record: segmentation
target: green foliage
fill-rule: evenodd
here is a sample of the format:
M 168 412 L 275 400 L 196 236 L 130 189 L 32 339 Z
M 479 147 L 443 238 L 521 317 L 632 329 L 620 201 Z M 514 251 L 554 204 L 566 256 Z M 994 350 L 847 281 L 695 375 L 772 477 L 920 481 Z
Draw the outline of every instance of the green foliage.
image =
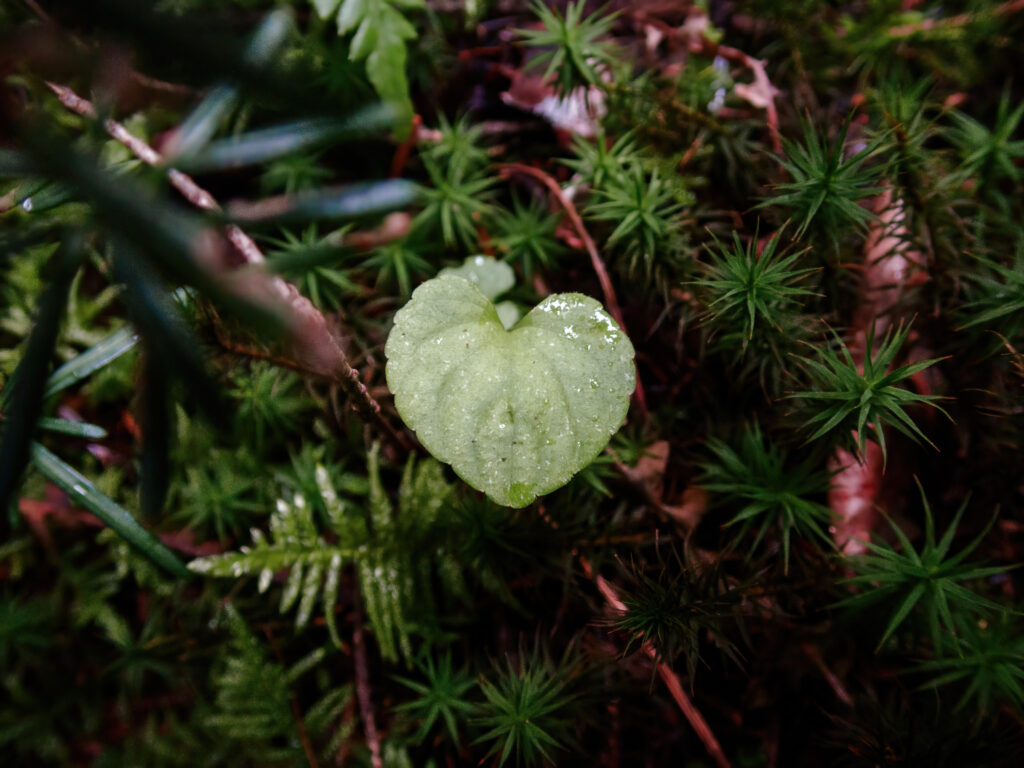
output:
M 873 323 L 866 336 L 862 373 L 848 348 L 832 331 L 840 348 L 840 354 L 830 347 L 822 348 L 818 360 L 804 357 L 800 360 L 810 375 L 813 388 L 790 396 L 824 403 L 822 407 L 804 422 L 805 430 L 817 426 L 807 441 L 813 441 L 837 431 L 847 439 L 851 429 L 855 431 L 855 446 L 860 455 L 864 455 L 867 437 L 866 426 L 871 428 L 882 450 L 883 461 L 887 461 L 887 450 L 883 427 L 891 426 L 915 441 L 921 439 L 932 444 L 903 409 L 910 405 L 927 405 L 946 413 L 936 402 L 942 398 L 934 395 L 921 395 L 897 386 L 937 362 L 940 358 L 926 360 L 901 366 L 890 370 L 910 331 L 910 325 L 902 325 L 895 330 L 888 329 L 876 351 Z
M 258 529 L 253 529 L 253 546 L 242 551 L 193 560 L 188 566 L 193 571 L 217 576 L 237 578 L 249 574 L 259 574 L 259 592 L 265 592 L 271 585 L 275 572 L 289 568 L 289 577 L 280 598 L 280 610 L 282 614 L 297 607 L 295 622 L 297 630 L 308 624 L 317 599 L 321 594 L 326 625 L 334 642 L 340 643 L 334 614 L 342 565 L 355 559 L 357 550 L 368 538 L 365 521 L 346 514 L 346 508 L 336 493 L 325 470 L 317 467 L 317 481 L 333 532 L 338 538 L 339 544 L 329 544 L 318 531 L 314 523 L 311 510 L 303 496 L 297 494 L 290 503 L 280 498 L 270 521 L 270 532 L 267 537 Z
M 965 562 L 987 533 L 988 526 L 974 540 L 955 555 L 950 555 L 950 549 L 961 519 L 967 507 L 966 499 L 940 540 L 936 541 L 932 511 L 920 486 L 925 519 L 925 537 L 921 550 L 917 551 L 901 527 L 889 522 L 901 545 L 899 553 L 886 542 L 867 542 L 868 553 L 848 562 L 857 574 L 845 582 L 867 590 L 843 599 L 840 604 L 859 611 L 881 602 L 895 607 L 876 649 L 880 649 L 915 609 L 923 615 L 934 649 L 939 652 L 951 646 L 960 654 L 961 641 L 957 636 L 959 627 L 954 616 L 964 617 L 999 609 L 999 605 L 963 586 L 961 582 L 986 578 L 1002 573 L 1007 569 L 1000 566 L 985 567 Z
M 33 465 L 41 474 L 70 496 L 72 500 L 82 505 L 155 563 L 169 572 L 179 577 L 185 574 L 184 568 L 177 556 L 161 543 L 152 533 L 148 531 L 126 510 L 100 491 L 94 484 L 39 443 L 33 443 L 30 448 Z
M 1009 266 L 978 257 L 979 265 L 985 268 L 969 275 L 973 285 L 972 298 L 962 306 L 962 329 L 973 328 L 982 328 L 999 331 L 1005 338 L 1013 343 L 1024 338 L 1024 238 L 1017 243 L 1014 263 Z
M 710 262 L 701 262 L 704 278 L 692 282 L 703 289 L 708 325 L 726 332 L 725 346 L 732 347 L 733 334 L 739 333 L 741 350 L 745 351 L 757 328 L 763 333 L 792 331 L 794 324 L 794 310 L 801 309 L 803 297 L 813 295 L 812 291 L 797 284 L 815 269 L 797 267 L 800 253 L 777 257 L 775 252 L 783 233 L 779 232 L 766 242 L 762 254 L 757 254 L 758 243 L 756 235 L 744 246 L 734 231 L 731 249 L 716 242 L 714 248 L 709 250 Z
M 531 279 L 535 267 L 547 269 L 553 267 L 566 250 L 555 237 L 555 232 L 560 219 L 558 215 L 547 212 L 541 204 L 535 201 L 525 205 L 515 196 L 511 208 L 502 210 L 495 222 L 495 242 L 509 262 L 521 264 L 526 279 Z
M 259 763 L 276 762 L 297 763 L 302 757 L 291 696 L 298 680 L 323 662 L 326 655 L 324 649 L 317 649 L 290 667 L 269 659 L 267 647 L 251 634 L 236 609 L 229 604 L 220 617 L 229 634 L 229 641 L 219 659 L 211 680 L 216 692 L 215 704 L 216 710 L 209 720 L 210 725 L 223 736 L 237 740 L 249 758 Z M 327 692 L 311 706 L 302 718 L 309 733 L 315 738 L 336 726 L 337 719 L 354 695 L 351 686 L 343 686 Z M 332 752 L 337 746 L 337 738 L 328 741 L 327 750 Z
M 289 739 L 293 733 L 293 719 L 290 712 L 287 674 L 283 667 L 267 659 L 267 650 L 247 630 L 237 614 L 229 612 L 230 646 L 232 653 L 224 658 L 224 666 L 214 679 L 217 695 L 216 704 L 221 713 L 214 719 L 213 725 L 230 737 L 252 739 L 264 742 Z M 290 754 L 291 750 L 284 746 L 283 752 L 271 753 L 267 758 L 280 759 Z
M 570 739 L 571 720 L 565 714 L 574 697 L 568 687 L 577 673 L 576 665 L 566 658 L 556 665 L 539 644 L 528 654 L 521 647 L 518 664 L 508 657 L 504 666 L 496 662 L 490 676 L 481 679 L 479 685 L 485 699 L 477 708 L 476 724 L 488 730 L 475 740 L 489 744 L 487 756 L 499 754 L 498 765 L 504 765 L 514 754 L 517 765 L 535 765 L 541 762 L 552 762 L 552 750 L 565 749 Z
M 679 655 L 684 656 L 691 687 L 695 684 L 697 670 L 701 657 L 701 647 L 709 638 L 722 653 L 736 664 L 740 664 L 741 656 L 736 646 L 729 640 L 729 632 L 740 620 L 742 593 L 738 588 L 729 586 L 723 572 L 716 566 L 703 567 L 687 562 L 675 551 L 673 561 L 665 562 L 659 558 L 652 578 L 635 562 L 630 568 L 630 584 L 620 597 L 627 609 L 614 623 L 615 628 L 628 636 L 627 650 L 650 643 L 661 661 L 672 664 Z
M 358 294 L 360 289 L 348 270 L 340 267 L 346 260 L 346 255 L 334 246 L 338 233 L 331 233 L 323 237 L 319 237 L 317 225 L 313 224 L 303 229 L 300 236 L 289 230 L 282 230 L 281 237 L 267 240 L 276 249 L 268 255 L 272 265 L 276 259 L 284 260 L 315 252 L 321 249 L 335 251 L 336 255 L 329 264 L 320 263 L 297 266 L 293 275 L 292 270 L 276 269 L 292 279 L 301 293 L 309 298 L 317 308 L 330 311 L 339 309 L 347 298 Z
M 0 669 L 7 675 L 15 658 L 39 653 L 52 643 L 52 610 L 46 602 L 41 600 L 27 601 L 4 598 L 0 600 Z
M 473 125 L 468 115 L 463 115 L 451 123 L 442 113 L 438 118 L 439 139 L 420 151 L 438 164 L 448 167 L 453 173 L 462 174 L 470 173 L 486 167 L 490 161 L 490 157 L 486 149 L 481 144 L 483 133 L 481 125 Z
M 936 164 L 929 147 L 940 134 L 934 113 L 928 99 L 932 85 L 927 79 L 907 86 L 899 77 L 883 82 L 877 90 L 874 99 L 883 127 L 875 138 L 877 145 L 876 158 L 886 166 L 886 175 L 913 196 L 927 195 L 933 191 L 920 189 Z
M 957 631 L 956 655 L 931 660 L 918 665 L 917 671 L 937 674 L 925 686 L 931 688 L 966 682 L 966 688 L 955 706 L 957 712 L 962 711 L 969 702 L 973 702 L 977 711 L 983 714 L 992 713 L 998 702 L 1007 702 L 1018 711 L 1024 710 L 1024 642 L 1016 616 L 1005 610 L 993 619 L 965 618 L 959 615 Z
M 970 765 L 1012 768 L 1016 761 L 1012 755 L 1021 748 L 1020 737 L 1010 729 L 998 726 L 979 728 L 977 719 L 973 725 L 963 712 L 955 712 L 933 694 L 915 695 L 909 701 L 891 689 L 885 692 L 873 692 L 858 698 L 853 709 L 842 715 L 829 715 L 833 725 L 829 730 L 826 741 L 830 749 L 825 758 L 828 764 L 843 768 L 872 768 L 899 763 L 948 768 Z
M 416 549 L 413 542 L 424 541 L 440 510 L 445 506 L 450 491 L 436 463 L 428 461 L 416 466 L 413 459 L 407 464 L 399 491 L 399 514 L 397 520 L 380 480 L 377 450 L 369 453 L 369 515 L 362 515 L 339 495 L 325 468 L 317 465 L 316 476 L 320 504 L 326 512 L 330 541 L 317 528 L 310 505 L 300 493 L 290 501 L 279 499 L 270 521 L 269 536 L 253 528 L 253 546 L 234 552 L 195 559 L 188 565 L 192 571 L 231 579 L 259 573 L 259 592 L 268 591 L 277 571 L 290 571 L 281 593 L 279 610 L 283 614 L 295 610 L 296 631 L 307 627 L 318 599 L 322 605 L 326 625 L 334 645 L 340 645 L 335 613 L 343 566 L 355 564 L 368 617 L 384 658 L 396 660 L 400 651 L 407 660 L 412 657 L 411 635 L 416 615 L 428 616 L 432 605 L 426 571 L 436 559 L 451 557 L 444 550 Z M 430 626 L 420 622 L 419 631 L 428 635 Z
M 417 698 L 394 707 L 394 711 L 406 713 L 421 723 L 412 737 L 414 742 L 422 742 L 434 729 L 435 724 L 443 724 L 454 745 L 460 744 L 458 721 L 463 720 L 475 709 L 466 698 L 467 693 L 475 686 L 475 680 L 464 669 L 454 670 L 450 651 L 439 657 L 436 663 L 433 656 L 428 655 L 416 662 L 416 667 L 426 682 L 422 682 L 404 677 L 395 677 L 398 681 L 419 695 Z
M 258 452 L 264 450 L 271 441 L 278 441 L 288 433 L 296 431 L 301 419 L 310 409 L 311 403 L 299 393 L 301 382 L 295 373 L 280 370 L 265 363 L 258 362 L 253 364 L 251 370 L 235 373 L 233 385 L 227 392 L 236 403 L 235 418 L 239 433 L 245 435 L 250 445 Z
M 771 0 L 647 4 L 618 16 L 596 3 L 387 0 L 97 0 L 75 4 L 0 3 L 0 42 L 5 54 L 0 196 L 0 692 L 0 752 L 15 765 L 289 766 L 642 765 L 663 752 L 711 763 L 678 711 L 677 675 L 732 765 L 1018 766 L 1024 741 L 1019 606 L 1024 374 L 1021 85 L 1013 76 L 1022 19 L 1017 3 Z M 426 455 L 439 445 L 472 465 L 514 463 L 564 487 L 502 507 Z M 435 356 L 408 357 L 408 378 L 453 391 L 417 402 L 436 437 L 419 443 L 399 419 L 420 385 L 388 389 L 392 332 L 448 327 Z M 613 295 L 631 331 L 635 361 L 598 349 L 615 326 L 602 309 L 594 328 L 526 306 Z M 440 271 L 473 281 L 480 323 L 458 324 L 463 301 L 418 302 Z M 905 479 L 917 474 L 934 506 L 907 502 Z M 831 557 L 831 546 L 871 537 L 865 556 Z M 595 261 L 582 248 L 573 208 L 598 248 Z M 541 437 L 512 454 L 513 429 Z M 591 377 L 617 397 L 587 399 Z M 946 406 L 952 425 L 918 405 Z M 942 450 L 920 450 L 891 427 Z M 367 644 L 350 642 L 365 617 Z
M 644 163 L 645 156 L 638 146 L 635 135 L 627 131 L 613 141 L 609 140 L 603 133 L 599 133 L 593 142 L 580 136 L 574 136 L 572 145 L 574 157 L 563 161 L 565 165 L 578 174 L 582 182 L 593 189 L 604 189 L 616 183 L 616 179 L 624 177 L 628 168 Z
M 1024 140 L 1012 140 L 1024 118 L 1024 102 L 1012 109 L 1010 90 L 1005 90 L 999 103 L 992 129 L 967 114 L 957 111 L 948 113 L 954 125 L 947 130 L 948 139 L 956 146 L 961 159 L 960 171 L 964 177 L 976 177 L 983 192 L 988 193 L 992 186 L 1004 178 L 1015 183 L 1021 180 L 1021 172 L 1014 162 L 1024 156 Z
M 366 259 L 361 263 L 362 267 L 376 273 L 376 284 L 377 288 L 397 287 L 400 297 L 407 298 L 411 295 L 414 277 L 429 274 L 434 267 L 408 239 L 403 239 L 380 246 Z
M 875 185 L 879 177 L 879 168 L 866 164 L 876 153 L 871 146 L 845 158 L 848 121 L 835 141 L 830 143 L 809 121 L 803 124 L 803 143 L 783 141 L 785 155 L 780 161 L 793 181 L 776 185 L 777 194 L 761 203 L 762 207 L 770 205 L 788 209 L 797 223 L 796 236 L 801 237 L 813 226 L 826 236 L 834 249 L 838 248 L 839 234 L 851 226 L 863 229 L 874 216 L 858 202 L 881 191 Z
M 423 159 L 432 186 L 422 190 L 425 201 L 424 209 L 415 217 L 414 227 L 424 229 L 428 233 L 440 232 L 445 245 L 450 248 L 460 246 L 474 252 L 479 239 L 477 228 L 494 215 L 494 209 L 491 203 L 497 179 L 487 173 L 486 169 L 473 167 L 466 163 L 450 161 L 442 166 L 426 155 Z
M 354 61 L 365 61 L 367 76 L 381 98 L 396 103 L 403 112 L 400 119 L 404 127 L 399 127 L 398 134 L 403 137 L 408 133 L 412 115 L 412 108 L 406 71 L 407 43 L 417 37 L 417 31 L 402 12 L 425 8 L 424 0 L 339 0 L 319 0 L 312 0 L 320 17 L 325 19 L 335 13 L 339 36 L 354 33 L 350 43 L 349 58 Z
M 608 244 L 624 251 L 630 271 L 635 271 L 641 263 L 650 275 L 658 252 L 664 250 L 666 242 L 675 227 L 674 217 L 683 207 L 675 198 L 671 186 L 661 179 L 656 170 L 647 176 L 639 166 L 632 166 L 625 174 L 611 177 L 610 183 L 595 191 L 595 198 L 587 206 L 587 213 L 596 220 L 614 222 L 615 226 L 608 238 Z
M 565 95 L 578 86 L 601 86 L 601 70 L 609 66 L 617 59 L 613 43 L 599 39 L 607 36 L 617 16 L 599 11 L 584 16 L 585 0 L 567 3 L 564 15 L 536 0 L 532 10 L 541 22 L 542 29 L 520 29 L 519 33 L 529 46 L 542 49 L 528 62 L 528 68 L 544 68 L 545 79 L 555 75 L 558 88 Z
M 277 193 L 292 194 L 302 190 L 314 188 L 331 177 L 331 172 L 320 165 L 317 155 L 301 154 L 276 159 L 261 173 L 260 186 L 265 193 Z
M 597 301 L 579 294 L 550 295 L 511 330 L 505 330 L 491 301 L 470 281 L 448 274 L 422 284 L 397 316 L 386 347 L 388 383 L 400 414 L 435 458 L 450 464 L 461 477 L 502 505 L 521 507 L 565 484 L 602 450 L 624 419 L 635 384 L 631 343 Z
M 808 460 L 794 465 L 779 446 L 766 440 L 758 423 L 744 430 L 737 450 L 716 437 L 708 440 L 711 456 L 702 462 L 701 487 L 712 493 L 712 504 L 736 511 L 725 525 L 742 524 L 736 542 L 743 540 L 751 529 L 758 531 L 749 549 L 755 550 L 764 539 L 769 530 L 776 528 L 781 538 L 785 574 L 789 571 L 792 533 L 827 547 L 831 543 L 827 532 L 833 516 L 828 508 L 814 499 L 822 497 L 829 488 L 829 474 L 819 469 L 816 462 Z
M 253 472 L 253 460 L 249 458 L 249 466 L 240 466 L 241 462 L 231 460 L 232 452 L 223 448 L 209 451 L 204 463 L 185 466 L 184 477 L 176 487 L 172 499 L 175 509 L 170 519 L 205 535 L 213 534 L 221 541 L 226 541 L 233 531 L 242 530 L 255 519 L 264 514 L 265 506 L 260 493 L 261 487 Z

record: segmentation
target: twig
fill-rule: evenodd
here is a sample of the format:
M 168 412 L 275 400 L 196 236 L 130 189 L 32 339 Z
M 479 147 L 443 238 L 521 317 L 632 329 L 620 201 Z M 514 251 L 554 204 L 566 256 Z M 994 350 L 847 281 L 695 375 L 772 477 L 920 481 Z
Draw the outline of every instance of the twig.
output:
M 695 156 L 701 145 L 701 140 L 699 135 L 693 141 L 680 160 L 677 165 L 677 171 L 682 171 L 685 167 L 693 158 Z
M 357 697 L 364 725 L 365 737 L 371 753 L 372 768 L 383 768 L 379 736 L 376 726 L 372 703 L 365 643 L 363 635 L 363 621 L 361 600 L 357 588 L 354 592 L 354 608 L 353 649 Z
M 854 700 L 838 677 L 825 662 L 817 648 L 812 643 L 808 642 L 804 644 L 804 649 L 808 656 L 818 669 L 826 680 L 839 700 L 844 704 L 850 707 L 854 707 Z
M 294 693 L 289 690 L 289 696 L 292 710 L 296 724 L 299 738 L 307 760 L 312 768 L 319 768 L 319 764 L 305 725 L 300 705 Z M 263 630 L 279 663 L 284 664 L 283 655 L 269 625 L 264 625 Z
M 25 4 L 33 11 L 40 20 L 46 23 L 52 23 L 52 17 L 34 0 L 24 0 Z
M 593 268 L 598 278 L 605 300 L 610 312 L 625 333 L 626 328 L 616 294 L 607 271 L 594 243 L 575 207 L 565 195 L 557 181 L 541 169 L 521 163 L 508 163 L 500 166 L 501 175 L 506 178 L 511 175 L 517 173 L 531 176 L 545 185 L 563 208 L 585 247 L 591 260 Z
M 326 378 L 344 390 L 352 407 L 361 418 L 377 427 L 391 443 L 404 452 L 412 448 L 410 441 L 384 418 L 379 404 L 360 381 L 359 374 L 349 363 L 344 352 L 331 332 L 326 319 L 318 309 L 292 285 L 279 277 L 267 275 L 265 286 L 288 310 L 295 339 L 302 342 L 294 350 L 301 359 L 294 361 L 296 367 Z M 116 120 L 108 119 L 103 122 L 105 131 L 149 166 L 162 167 L 163 157 L 146 142 L 135 136 Z M 186 174 L 170 167 L 167 171 L 168 182 L 189 202 L 202 210 L 221 211 L 215 198 Z M 266 260 L 256 243 L 237 225 L 227 225 L 226 235 L 248 265 L 262 265 Z M 98 116 L 94 105 L 67 87 L 52 83 L 46 83 L 63 105 L 75 113 L 94 119 Z
M 628 333 L 613 285 L 593 239 L 589 234 L 578 212 L 555 179 L 541 169 L 521 163 L 508 163 L 500 165 L 500 175 L 505 178 L 517 173 L 530 176 L 545 185 L 565 211 L 568 218 L 585 246 L 600 284 L 605 301 L 609 311 L 624 333 Z M 641 380 L 638 374 L 636 384 L 636 399 L 643 412 L 647 413 L 646 401 Z
M 925 18 L 919 22 L 894 26 L 888 30 L 889 37 L 898 39 L 911 36 L 917 33 L 937 29 L 946 29 L 964 26 L 981 17 L 989 16 L 996 18 L 1024 11 L 1024 0 L 1011 0 L 994 7 L 988 14 L 982 13 L 965 13 L 943 18 Z
M 409 136 L 397 148 L 392 161 L 389 177 L 394 178 L 400 177 L 410 156 L 412 150 L 419 140 L 419 134 L 422 123 L 422 117 L 418 114 L 413 115 L 411 130 Z
M 643 652 L 656 663 L 657 671 L 669 690 L 670 694 L 704 745 L 708 753 L 720 768 L 730 768 L 731 765 L 710 727 L 683 688 L 677 675 L 667 663 L 658 661 L 658 653 L 649 642 L 645 642 L 642 647 Z M 613 586 L 599 574 L 595 573 L 589 561 L 584 556 L 579 556 L 579 561 L 584 574 L 594 581 L 599 591 L 614 611 L 622 614 L 626 613 L 626 607 L 617 594 Z
M 778 114 L 774 99 L 776 91 L 767 75 L 764 62 L 738 49 L 732 47 L 721 45 L 705 37 L 702 39 L 701 52 L 712 58 L 718 56 L 738 63 L 750 69 L 754 77 L 754 86 L 763 101 L 763 105 L 766 111 L 766 121 L 773 148 L 776 153 L 782 153 L 782 148 Z
M 154 90 L 184 96 L 192 96 L 196 94 L 197 90 L 189 86 L 162 80 L 149 76 L 134 70 L 129 74 L 135 81 L 144 87 Z

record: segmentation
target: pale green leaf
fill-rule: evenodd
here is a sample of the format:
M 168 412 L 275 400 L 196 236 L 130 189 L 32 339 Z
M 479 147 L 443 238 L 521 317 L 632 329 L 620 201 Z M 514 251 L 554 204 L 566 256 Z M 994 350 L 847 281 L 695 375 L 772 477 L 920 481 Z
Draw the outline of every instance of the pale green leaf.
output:
M 312 3 L 318 15 L 321 19 L 327 18 L 333 13 L 340 3 L 340 0 L 311 0 Z
M 386 347 L 388 383 L 401 416 L 435 458 L 450 464 L 465 481 L 505 506 L 522 507 L 565 484 L 600 453 L 624 421 L 635 384 L 632 344 L 598 301 L 577 293 L 549 296 L 509 331 L 504 328 L 492 304 L 471 281 L 447 274 L 422 284 L 414 293 L 411 301 L 398 312 Z
M 499 318 L 506 329 L 510 329 L 518 322 L 522 315 L 519 305 L 512 301 L 503 301 L 496 304 L 495 308 Z
M 512 267 L 506 263 L 487 256 L 478 255 L 466 258 L 462 265 L 456 268 L 449 267 L 440 271 L 439 275 L 451 274 L 465 278 L 476 285 L 485 296 L 492 301 L 513 287 L 515 283 L 515 275 Z

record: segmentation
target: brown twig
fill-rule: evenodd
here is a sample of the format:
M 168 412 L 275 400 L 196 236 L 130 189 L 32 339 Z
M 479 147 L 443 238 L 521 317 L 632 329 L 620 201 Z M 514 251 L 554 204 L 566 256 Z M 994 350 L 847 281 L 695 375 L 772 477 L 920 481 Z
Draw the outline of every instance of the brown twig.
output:
M 531 176 L 546 186 L 565 211 L 568 218 L 585 246 L 600 284 L 604 298 L 610 312 L 625 333 L 626 328 L 614 288 L 595 243 L 587 231 L 583 222 L 572 202 L 568 199 L 555 179 L 541 169 L 521 163 L 508 163 L 500 166 L 500 174 L 506 178 L 515 173 Z
M 649 642 L 645 642 L 642 647 L 643 652 L 656 663 L 657 671 L 673 699 L 703 743 L 708 753 L 720 768 L 730 768 L 730 763 L 710 727 L 683 688 L 677 675 L 667 663 L 658 660 L 658 653 Z M 593 581 L 606 601 L 617 613 L 624 614 L 627 610 L 625 605 L 618 596 L 613 586 L 599 574 L 595 573 L 592 566 L 584 556 L 579 556 L 579 561 L 584 574 Z
M 345 393 L 351 406 L 361 418 L 377 427 L 389 441 L 402 451 L 411 450 L 411 442 L 385 419 L 380 406 L 360 380 L 358 372 L 349 363 L 344 352 L 331 332 L 326 319 L 318 309 L 292 285 L 276 275 L 265 275 L 264 286 L 287 309 L 294 338 L 303 342 L 293 350 L 298 358 L 294 367 L 328 379 Z M 156 167 L 162 167 L 163 157 L 147 143 L 134 135 L 116 121 L 108 118 L 103 124 L 107 133 L 147 164 Z M 215 198 L 186 174 L 171 168 L 166 170 L 169 183 L 189 202 L 202 210 L 219 211 L 220 207 Z M 262 265 L 266 260 L 256 243 L 237 225 L 228 225 L 225 233 L 247 265 Z M 75 113 L 94 119 L 98 116 L 94 105 L 67 87 L 52 83 L 46 83 L 63 105 Z
M 613 285 L 595 244 L 574 205 L 566 196 L 558 182 L 546 172 L 538 168 L 521 163 L 509 163 L 500 165 L 500 175 L 505 178 L 517 173 L 530 176 L 543 184 L 560 204 L 583 243 L 588 253 L 609 311 L 624 333 L 628 333 Z M 646 401 L 641 380 L 637 375 L 636 392 L 637 401 L 645 415 L 647 412 Z
M 40 20 L 47 23 L 52 23 L 52 17 L 34 0 L 24 0 L 25 3 Z
M 773 148 L 776 153 L 782 153 L 782 147 L 778 114 L 774 99 L 776 90 L 768 77 L 764 61 L 753 57 L 741 50 L 728 46 L 721 45 L 703 36 L 700 45 L 696 47 L 702 53 L 710 58 L 717 56 L 740 64 L 750 70 L 754 77 L 754 88 L 763 102 L 756 104 L 766 109 L 766 121 Z
M 838 677 L 825 662 L 816 646 L 809 642 L 804 643 L 804 650 L 812 662 L 816 666 L 830 686 L 838 699 L 844 704 L 850 707 L 854 707 L 854 700 Z
M 397 178 L 401 176 L 413 148 L 419 142 L 419 134 L 422 123 L 422 117 L 418 114 L 413 115 L 411 130 L 409 135 L 398 147 L 393 157 L 389 176 L 392 178 Z
M 964 26 L 979 18 L 989 16 L 996 18 L 1024 11 L 1024 0 L 1011 0 L 995 7 L 988 14 L 982 13 L 965 13 L 943 18 L 925 18 L 918 22 L 894 26 L 888 30 L 888 35 L 892 38 L 902 38 L 911 36 L 918 33 L 936 29 L 948 29 Z
M 300 705 L 294 693 L 289 691 L 290 702 L 297 728 L 299 740 L 302 745 L 306 758 L 311 768 L 319 768 L 319 764 L 305 725 Z M 283 655 L 269 625 L 264 625 L 263 630 L 279 663 L 284 664 Z
M 197 208 L 210 211 L 221 211 L 220 206 L 212 195 L 200 186 L 189 175 L 170 167 L 167 171 L 168 181 L 185 199 Z M 147 165 L 160 167 L 164 158 L 147 143 L 130 132 L 119 122 L 109 119 L 102 124 L 109 135 L 127 148 Z M 261 264 L 265 259 L 257 244 L 240 228 L 230 224 L 226 229 L 227 237 L 249 264 Z M 77 114 L 94 119 L 97 115 L 94 105 L 67 87 L 52 83 L 46 83 L 63 105 Z
M 357 697 L 364 725 L 365 737 L 371 753 L 371 763 L 373 768 L 382 768 L 381 747 L 373 710 L 365 643 L 361 600 L 358 589 L 354 590 L 353 649 Z

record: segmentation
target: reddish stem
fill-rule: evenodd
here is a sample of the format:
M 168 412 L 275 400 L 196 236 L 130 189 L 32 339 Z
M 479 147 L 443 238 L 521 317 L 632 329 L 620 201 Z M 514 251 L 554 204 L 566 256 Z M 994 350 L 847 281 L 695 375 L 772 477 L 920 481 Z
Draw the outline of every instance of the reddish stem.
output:
M 657 652 L 649 642 L 645 642 L 642 647 L 643 652 L 656 663 L 658 673 L 666 685 L 673 699 L 703 743 L 708 753 L 720 768 L 730 768 L 730 763 L 710 727 L 683 688 L 677 675 L 667 663 L 658 661 Z M 625 605 L 618 596 L 613 586 L 599 574 L 595 574 L 592 566 L 584 556 L 579 556 L 579 561 L 584 574 L 594 581 L 599 591 L 614 611 L 623 615 L 627 610 Z
M 412 126 L 410 134 L 407 139 L 400 144 L 397 149 L 393 158 L 390 173 L 390 178 L 396 178 L 400 177 L 410 156 L 412 149 L 419 141 L 419 134 L 422 123 L 422 117 L 418 114 L 414 114 L 412 121 Z
M 557 181 L 546 172 L 538 168 L 521 163 L 508 163 L 500 166 L 500 174 L 506 178 L 516 173 L 530 176 L 543 184 L 561 205 L 574 228 L 582 241 L 591 261 L 595 273 L 599 281 L 606 304 L 610 313 L 624 333 L 628 333 L 613 285 L 593 239 L 589 234 L 580 216 L 572 202 L 567 198 Z M 646 417 L 648 411 L 642 383 L 637 374 L 636 391 L 636 400 Z

